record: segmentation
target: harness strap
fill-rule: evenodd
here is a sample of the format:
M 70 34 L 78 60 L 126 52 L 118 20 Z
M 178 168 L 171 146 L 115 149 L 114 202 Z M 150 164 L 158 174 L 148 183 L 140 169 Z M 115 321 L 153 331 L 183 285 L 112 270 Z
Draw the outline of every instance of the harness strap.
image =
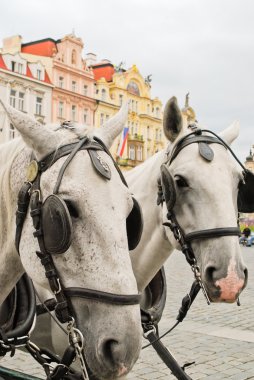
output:
M 224 228 L 217 228 L 202 230 L 196 231 L 189 233 L 184 236 L 186 242 L 190 242 L 194 240 L 201 239 L 207 239 L 215 237 L 232 236 L 240 236 L 241 232 L 239 228 L 237 227 L 226 227 Z
M 65 295 L 71 297 L 76 297 L 88 299 L 92 299 L 96 301 L 112 304 L 127 305 L 132 305 L 139 304 L 141 299 L 141 294 L 126 295 L 122 295 L 106 292 L 91 289 L 76 287 L 70 287 L 64 289 Z

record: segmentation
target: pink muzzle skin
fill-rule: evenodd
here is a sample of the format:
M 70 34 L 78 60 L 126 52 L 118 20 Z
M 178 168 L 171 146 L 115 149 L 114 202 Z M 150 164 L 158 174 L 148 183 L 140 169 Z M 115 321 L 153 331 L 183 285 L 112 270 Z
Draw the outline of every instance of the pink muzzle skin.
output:
M 218 300 L 219 301 L 227 302 L 231 303 L 235 302 L 240 293 L 244 286 L 244 279 L 240 279 L 237 273 L 236 267 L 236 263 L 234 259 L 231 259 L 228 268 L 227 275 L 226 277 L 216 281 L 215 285 L 219 287 L 221 292 L 220 296 Z

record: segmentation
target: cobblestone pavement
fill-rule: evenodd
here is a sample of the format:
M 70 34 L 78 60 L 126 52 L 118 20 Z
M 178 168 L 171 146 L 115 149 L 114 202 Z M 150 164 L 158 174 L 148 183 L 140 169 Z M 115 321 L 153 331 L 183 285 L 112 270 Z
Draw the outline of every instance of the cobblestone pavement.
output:
M 242 247 L 244 259 L 249 270 L 249 279 L 247 287 L 241 296 L 241 306 L 225 304 L 214 304 L 207 306 L 205 299 L 200 292 L 185 320 L 169 335 L 163 338 L 163 342 L 174 355 L 181 365 L 187 362 L 196 362 L 185 370 L 193 380 L 203 379 L 210 380 L 237 380 L 254 379 L 254 248 Z M 167 302 L 163 317 L 160 323 L 161 334 L 174 324 L 176 315 L 181 304 L 182 297 L 188 292 L 193 279 L 191 271 L 182 254 L 176 251 L 165 265 L 168 289 Z M 131 373 L 127 376 L 127 380 L 170 380 L 175 378 L 150 346 L 142 352 Z M 36 363 L 21 351 L 14 359 L 8 357 L 1 360 L 1 365 L 43 378 L 42 372 Z

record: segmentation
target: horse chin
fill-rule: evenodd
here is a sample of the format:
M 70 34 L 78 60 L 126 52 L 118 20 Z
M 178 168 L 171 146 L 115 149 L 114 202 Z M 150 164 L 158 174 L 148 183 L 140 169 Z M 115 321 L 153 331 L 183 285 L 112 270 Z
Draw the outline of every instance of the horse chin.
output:
M 108 380 L 119 379 L 128 374 L 139 357 L 141 346 L 141 327 L 139 306 L 129 306 L 118 308 L 120 306 L 100 305 L 95 302 L 91 301 L 90 305 L 85 307 L 85 313 L 83 311 L 82 302 L 73 301 L 75 313 L 75 317 L 78 329 L 81 331 L 84 337 L 84 353 L 87 366 L 92 374 L 91 378 L 99 380 Z M 126 321 L 118 325 L 117 320 Z M 88 318 L 82 317 L 85 314 Z

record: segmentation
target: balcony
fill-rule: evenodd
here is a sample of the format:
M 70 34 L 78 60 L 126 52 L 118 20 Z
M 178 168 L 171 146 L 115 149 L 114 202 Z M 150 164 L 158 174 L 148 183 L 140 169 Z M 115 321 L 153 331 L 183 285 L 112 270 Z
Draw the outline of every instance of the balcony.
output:
M 144 142 L 144 140 L 143 135 L 140 135 L 136 133 L 133 135 L 128 135 L 128 141 L 135 141 Z

